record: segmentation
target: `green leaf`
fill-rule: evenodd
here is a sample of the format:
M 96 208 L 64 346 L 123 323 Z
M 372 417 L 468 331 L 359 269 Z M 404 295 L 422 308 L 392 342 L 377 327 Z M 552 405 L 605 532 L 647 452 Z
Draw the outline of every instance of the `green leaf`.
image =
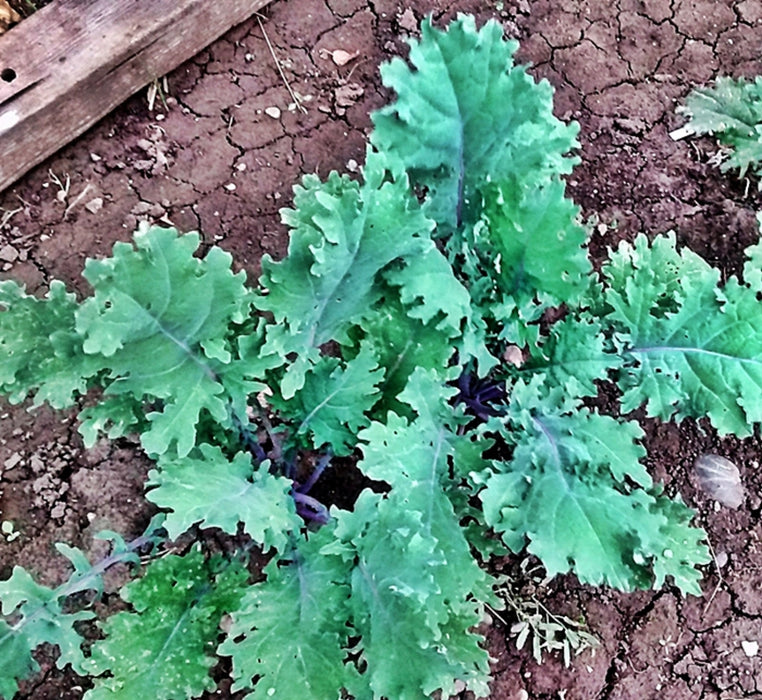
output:
M 484 220 L 487 227 L 484 255 L 488 256 L 493 266 L 485 265 L 485 269 L 495 275 L 502 292 L 516 299 L 531 299 L 544 293 L 550 295 L 559 302 L 572 302 L 585 290 L 591 267 L 585 248 L 587 233 L 577 222 L 579 208 L 564 196 L 565 185 L 559 178 L 555 177 L 528 189 L 514 179 L 487 188 Z
M 446 332 L 438 329 L 435 319 L 426 324 L 409 315 L 393 291 L 389 291 L 373 311 L 367 315 L 362 324 L 362 343 L 370 345 L 378 355 L 380 367 L 384 369 L 384 379 L 380 386 L 382 396 L 374 410 L 376 414 L 384 416 L 389 409 L 401 415 L 409 415 L 410 407 L 399 402 L 398 396 L 403 391 L 416 368 L 440 371 L 446 367 L 455 350 Z
M 0 619 L 0 697 L 9 700 L 14 697 L 18 690 L 18 681 L 29 677 L 40 669 L 39 665 L 32 654 L 38 643 L 36 640 L 27 638 L 24 634 L 18 632 L 4 621 Z
M 470 295 L 467 290 L 456 277 L 448 260 L 436 247 L 433 242 L 421 254 L 406 260 L 399 268 L 389 270 L 385 275 L 387 281 L 399 289 L 399 298 L 406 308 L 409 316 L 420 320 L 425 324 L 434 321 L 437 329 L 442 331 L 452 338 L 460 337 L 464 323 L 469 323 L 471 315 Z
M 301 540 L 286 559 L 273 559 L 265 570 L 267 579 L 248 588 L 238 609 L 232 613 L 233 623 L 227 638 L 218 651 L 222 655 L 232 657 L 234 685 L 232 691 L 253 687 L 255 678 L 259 678 L 250 697 L 255 699 L 302 700 L 306 697 L 325 699 L 341 697 L 341 688 L 347 685 L 352 675 L 351 668 L 344 663 L 345 646 L 352 629 L 346 625 L 349 567 L 339 556 L 320 550 L 334 536 L 329 525 L 305 540 Z
M 80 646 L 84 640 L 74 627 L 74 623 L 92 618 L 95 614 L 84 611 L 66 614 L 62 609 L 63 598 L 60 589 L 53 589 L 37 584 L 28 572 L 20 566 L 15 566 L 10 579 L 0 582 L 0 601 L 3 616 L 12 617 L 13 622 L 0 620 L 0 695 L 9 699 L 17 692 L 17 680 L 23 679 L 40 669 L 32 654 L 37 647 L 45 643 L 57 646 L 60 652 L 56 664 L 61 669 L 70 663 L 76 672 L 81 673 L 85 659 Z
M 599 391 L 594 381 L 607 379 L 610 371 L 622 365 L 622 358 L 607 341 L 601 324 L 598 320 L 582 315 L 573 314 L 552 326 L 548 335 L 542 345 L 530 347 L 531 358 L 521 368 L 520 373 L 540 371 L 546 376 L 550 385 L 565 387 L 570 397 L 597 396 Z
M 643 236 L 632 246 L 623 243 L 604 272 L 608 288 L 604 295 L 612 310 L 607 320 L 623 330 L 620 342 L 628 363 L 620 378 L 623 411 L 630 411 L 645 402 L 649 415 L 664 419 L 707 416 L 721 434 L 749 435 L 762 417 L 762 316 L 757 295 L 759 288 L 741 285 L 733 277 L 723 288 L 719 287 L 719 272 L 688 251 L 676 252 L 674 236 L 657 238 L 650 247 Z
M 550 577 L 572 570 L 583 583 L 612 585 L 624 591 L 660 585 L 668 575 L 685 593 L 696 593 L 700 573 L 694 568 L 708 560 L 706 548 L 698 542 L 705 537 L 702 531 L 689 527 L 690 511 L 680 504 L 667 502 L 651 485 L 651 479 L 640 462 L 646 451 L 636 442 L 643 434 L 637 424 L 625 422 L 578 407 L 571 413 L 560 389 L 546 393 L 540 388 L 543 378 L 538 375 L 531 384 L 518 383 L 514 388 L 510 411 L 511 433 L 515 446 L 511 461 L 494 463 L 497 473 L 486 479 L 487 487 L 481 494 L 486 522 L 501 534 L 509 548 L 519 551 L 528 539 L 527 549 L 541 559 Z M 665 546 L 668 539 L 675 549 Z
M 80 422 L 78 430 L 83 439 L 84 445 L 88 448 L 93 447 L 99 438 L 104 435 L 110 439 L 114 439 L 133 433 L 139 433 L 148 428 L 148 422 L 145 417 L 142 405 L 134 396 L 128 395 L 113 396 L 103 397 L 97 404 L 87 407 L 81 411 L 78 417 Z
M 221 564 L 219 558 L 207 563 L 198 548 L 183 556 L 170 555 L 152 562 L 142 578 L 125 586 L 119 595 L 132 606 L 134 612 L 119 612 L 101 625 L 105 638 L 93 644 L 91 657 L 86 663 L 87 671 L 96 676 L 94 688 L 85 693 L 86 700 L 133 700 L 137 698 L 176 700 L 198 696 L 205 691 L 211 692 L 216 686 L 208 671 L 218 662 L 214 656 L 222 616 L 238 607 L 248 574 L 240 564 Z
M 721 165 L 723 172 L 736 167 L 740 170 L 739 176 L 743 178 L 749 168 L 753 167 L 757 175 L 761 173 L 762 153 L 762 77 L 758 77 L 753 81 L 720 76 L 715 82 L 714 86 L 695 89 L 687 96 L 685 106 L 677 109 L 691 117 L 688 125 L 696 134 L 715 134 L 721 144 L 732 148 L 730 155 Z
M 386 424 L 375 422 L 359 434 L 364 457 L 357 466 L 372 479 L 387 481 L 393 488 L 385 498 L 364 491 L 351 514 L 337 512 L 339 538 L 353 546 L 357 563 L 352 578 L 352 602 L 356 630 L 362 635 L 363 656 L 368 663 L 367 679 L 376 697 L 393 697 L 402 700 L 425 698 L 439 688 L 445 696 L 453 692 L 455 679 L 464 680 L 475 693 L 487 693 L 488 661 L 480 636 L 470 630 L 479 623 L 482 603 L 492 600 L 491 581 L 473 558 L 466 537 L 444 487 L 449 481 L 449 460 L 454 456 L 459 438 L 448 429 L 442 418 L 448 412 L 444 400 L 451 394 L 436 372 L 416 371 L 400 397 L 418 414 L 413 422 L 389 412 Z M 392 637 L 397 641 L 392 647 L 387 643 Z
M 26 294 L 23 287 L 11 281 L 1 281 L 0 286 L 0 389 L 14 403 L 24 400 L 30 392 L 34 394 L 34 406 L 46 401 L 56 408 L 64 408 L 72 405 L 78 395 L 84 394 L 88 388 L 88 379 L 96 373 L 98 368 L 83 352 L 81 339 L 76 336 L 74 315 L 77 307 L 75 295 L 67 293 L 62 282 L 53 281 L 45 298 L 41 299 Z
M 316 176 L 305 176 L 301 187 L 295 187 L 294 210 L 282 211 L 284 222 L 292 229 L 288 256 L 277 264 L 267 256 L 263 259 L 261 283 L 268 293 L 258 301 L 259 308 L 272 313 L 276 324 L 269 329 L 263 353 L 284 356 L 294 351 L 302 355 L 298 370 L 286 388 L 280 387 L 286 400 L 302 386 L 309 362 L 316 360 L 314 349 L 333 339 L 345 345 L 349 340 L 348 331 L 380 297 L 378 273 L 393 261 L 416 255 L 427 249 L 433 223 L 424 216 L 410 193 L 407 178 L 396 166 L 389 166 L 384 159 L 369 151 L 362 185 L 333 173 L 324 184 Z
M 414 184 L 426 189 L 429 215 L 440 225 L 453 228 L 459 224 L 469 206 L 479 201 L 478 189 L 489 181 L 498 182 L 514 177 L 523 183 L 542 181 L 547 175 L 569 173 L 574 161 L 563 155 L 576 146 L 577 125 L 564 125 L 552 115 L 552 88 L 546 80 L 536 84 L 523 68 L 513 66 L 513 55 L 518 45 L 504 40 L 502 27 L 495 21 L 490 21 L 477 31 L 473 17 L 462 15 L 444 31 L 436 30 L 429 19 L 423 22 L 421 42 L 410 41 L 410 66 L 397 57 L 381 68 L 383 83 L 397 93 L 396 101 L 372 114 L 375 129 L 370 141 L 378 150 L 402 159 Z
M 324 357 L 306 374 L 304 387 L 292 398 L 287 400 L 275 395 L 268 400 L 295 428 L 295 436 L 310 434 L 314 448 L 330 445 L 336 455 L 343 456 L 351 454 L 355 447 L 357 431 L 368 424 L 367 414 L 380 397 L 379 385 L 383 380 L 384 372 L 370 346 L 366 344 L 354 358 L 344 363 L 334 357 Z
M 351 515 L 337 513 L 344 540 L 351 543 L 357 562 L 352 575 L 352 595 L 349 601 L 353 612 L 354 627 L 361 636 L 362 657 L 368 665 L 363 679 L 373 691 L 373 697 L 387 697 L 402 700 L 423 700 L 439 688 L 445 697 L 454 692 L 454 680 L 461 679 L 479 696 L 488 694 L 489 669 L 487 652 L 480 646 L 483 640 L 473 629 L 483 616 L 482 602 L 491 600 L 487 576 L 476 564 L 449 502 L 439 487 L 429 481 L 413 485 L 410 495 L 394 491 L 386 498 L 364 491 Z M 421 472 L 432 469 L 430 461 L 420 465 Z
M 254 469 L 250 454 L 239 453 L 230 461 L 217 446 L 203 444 L 189 456 L 182 458 L 160 458 L 157 469 L 149 471 L 147 498 L 161 508 L 169 509 L 164 525 L 171 539 L 175 539 L 195 524 L 205 528 L 216 527 L 229 534 L 235 535 L 241 522 L 244 531 L 266 550 L 272 547 L 279 551 L 285 548 L 290 534 L 299 530 L 302 522 L 295 512 L 290 479 L 268 473 L 269 461 Z
M 232 274 L 230 256 L 217 247 L 211 248 L 204 259 L 193 257 L 200 241 L 197 234 L 179 235 L 172 229 L 153 228 L 136 233 L 134 246 L 122 243 L 115 244 L 112 259 L 88 261 L 84 274 L 95 290 L 94 296 L 83 303 L 76 315 L 76 331 L 84 337 L 84 352 L 100 355 L 102 364 L 109 372 L 106 393 L 150 398 L 163 404 L 161 409 L 147 414 L 151 426 L 142 436 L 143 445 L 150 454 L 162 454 L 174 446 L 180 456 L 188 454 L 197 440 L 195 427 L 203 410 L 223 425 L 228 422 L 228 405 L 222 378 L 227 371 L 241 371 L 240 367 L 231 365 L 232 347 L 222 341 L 232 323 L 241 323 L 248 312 L 249 296 L 244 284 L 244 273 Z

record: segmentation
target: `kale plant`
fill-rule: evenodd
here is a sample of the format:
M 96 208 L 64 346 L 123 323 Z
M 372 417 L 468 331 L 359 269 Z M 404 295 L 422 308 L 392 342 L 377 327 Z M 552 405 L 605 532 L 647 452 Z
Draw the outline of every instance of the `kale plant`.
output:
M 643 432 L 636 421 L 590 408 L 602 382 L 619 386 L 622 415 L 640 406 L 663 420 L 707 417 L 721 434 L 749 435 L 762 418 L 761 246 L 752 247 L 743 278 L 720 282 L 720 273 L 667 236 L 620 245 L 598 275 L 592 271 L 578 209 L 565 195 L 564 175 L 572 172 L 578 127 L 553 117 L 551 85 L 535 81 L 512 60 L 517 44 L 504 39 L 496 21 L 477 29 L 472 17 L 462 16 L 444 31 L 424 22 L 421 40 L 411 42 L 409 62 L 397 59 L 382 67 L 382 78 L 397 98 L 375 114 L 361 178 L 305 176 L 283 218 L 291 233 L 288 255 L 280 261 L 264 258 L 259 283 L 250 287 L 227 253 L 214 246 L 199 254 L 200 236 L 150 227 L 114 247 L 112 258 L 87 261 L 84 273 L 93 293 L 81 300 L 54 281 L 44 299 L 29 295 L 13 281 L 0 283 L 0 388 L 11 400 L 78 408 L 85 445 L 135 433 L 156 465 L 149 475 L 146 497 L 165 513 L 163 529 L 150 532 L 153 545 L 215 528 L 246 544 L 224 556 L 199 549 L 155 559 L 120 594 L 130 608 L 99 623 L 102 637 L 82 647 L 80 598 L 61 604 L 71 588 L 43 589 L 20 567 L 1 587 L 0 692 L 10 699 L 19 680 L 35 669 L 32 651 L 45 640 L 59 647 L 59 662 L 94 678 L 85 698 L 193 698 L 214 685 L 208 672 L 219 656 L 231 659 L 234 690 L 248 690 L 251 698 L 336 698 L 420 700 L 440 689 L 445 698 L 461 679 L 478 697 L 489 695 L 489 657 L 478 628 L 486 606 L 500 607 L 489 559 L 500 548 L 537 555 L 549 575 L 572 572 L 583 582 L 629 590 L 673 585 L 686 594 L 701 594 L 699 566 L 709 561 L 702 530 L 691 526 L 692 511 L 652 480 L 644 466 Z M 325 472 L 352 459 L 369 482 L 350 510 L 319 501 L 313 488 Z M 254 546 L 270 554 L 263 579 L 252 582 L 245 565 Z M 89 565 L 78 553 L 73 577 L 85 575 Z
M 752 80 L 718 77 L 713 86 L 695 89 L 687 96 L 685 105 L 677 109 L 690 117 L 686 128 L 699 135 L 713 134 L 728 151 L 720 166 L 722 171 L 738 169 L 740 177 L 744 177 L 749 169 L 759 178 L 762 173 L 762 76 Z M 758 188 L 762 190 L 762 180 L 758 180 Z

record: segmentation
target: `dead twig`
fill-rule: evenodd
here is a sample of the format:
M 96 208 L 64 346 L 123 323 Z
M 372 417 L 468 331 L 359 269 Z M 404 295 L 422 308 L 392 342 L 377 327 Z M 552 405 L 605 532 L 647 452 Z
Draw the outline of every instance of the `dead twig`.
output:
M 702 612 L 702 617 L 706 614 L 717 594 L 725 581 L 715 553 L 709 538 L 707 536 L 707 544 L 714 562 L 718 577 L 718 581 L 713 591 Z
M 0 217 L 0 227 L 5 226 L 11 219 L 14 215 L 23 211 L 24 207 L 20 207 L 12 210 L 0 208 L 0 211 L 2 211 L 2 217 Z
M 85 196 L 92 188 L 92 184 L 88 182 L 81 192 L 69 203 L 64 212 L 64 220 L 66 220 L 69 213 Z
M 266 32 L 260 16 L 257 14 L 257 20 L 269 50 L 272 56 L 278 71 L 293 101 L 302 113 L 307 114 L 307 110 L 303 105 L 300 99 L 293 90 L 282 68 L 282 66 L 277 56 Z

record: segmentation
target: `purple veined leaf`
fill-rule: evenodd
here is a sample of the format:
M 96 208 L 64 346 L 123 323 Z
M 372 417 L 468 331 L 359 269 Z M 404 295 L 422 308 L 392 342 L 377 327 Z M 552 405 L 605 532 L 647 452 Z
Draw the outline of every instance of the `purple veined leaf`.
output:
M 700 455 L 694 465 L 694 471 L 702 490 L 719 503 L 733 509 L 738 508 L 744 500 L 745 496 L 738 468 L 730 461 L 720 456 L 713 454 Z

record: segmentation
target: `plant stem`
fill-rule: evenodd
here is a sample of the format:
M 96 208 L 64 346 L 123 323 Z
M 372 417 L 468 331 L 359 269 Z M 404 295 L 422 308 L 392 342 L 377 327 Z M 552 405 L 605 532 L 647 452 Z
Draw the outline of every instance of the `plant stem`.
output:
M 295 491 L 302 494 L 307 494 L 318 480 L 327 467 L 329 466 L 333 455 L 331 451 L 329 451 L 321 457 L 309 477 L 305 482 L 305 483 L 295 487 Z

